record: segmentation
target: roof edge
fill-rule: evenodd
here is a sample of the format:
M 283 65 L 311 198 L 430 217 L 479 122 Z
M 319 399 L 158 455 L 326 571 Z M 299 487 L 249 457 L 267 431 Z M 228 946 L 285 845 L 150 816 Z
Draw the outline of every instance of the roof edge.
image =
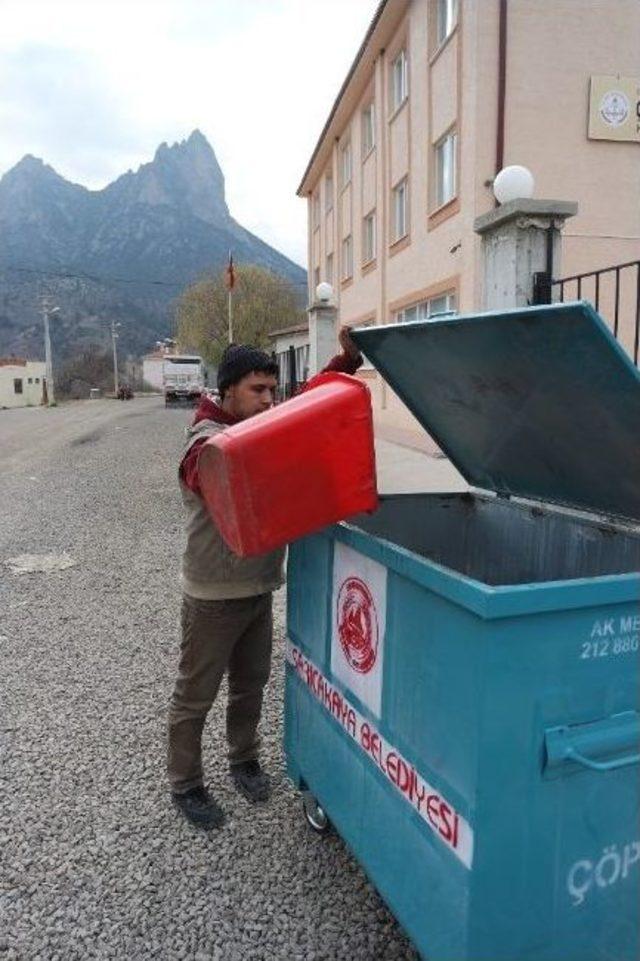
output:
M 275 330 L 268 333 L 268 338 L 274 338 L 281 335 L 309 332 L 309 322 Z
M 335 100 L 312 154 L 296 192 L 297 196 L 304 197 L 308 192 L 307 181 L 334 121 L 340 105 L 354 78 L 368 48 L 376 30 L 386 10 L 396 14 L 399 19 L 403 16 L 409 5 L 409 0 L 380 0 L 377 8 L 360 47 Z

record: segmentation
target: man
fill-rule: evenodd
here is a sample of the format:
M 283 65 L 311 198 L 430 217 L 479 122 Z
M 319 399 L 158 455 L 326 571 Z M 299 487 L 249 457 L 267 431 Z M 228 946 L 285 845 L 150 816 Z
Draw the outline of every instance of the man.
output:
M 264 688 L 270 673 L 272 637 L 272 592 L 283 584 L 284 547 L 259 557 L 241 558 L 229 550 L 208 513 L 199 488 L 198 459 L 201 446 L 210 436 L 272 407 L 277 385 L 277 366 L 267 354 L 250 346 L 231 345 L 224 353 L 218 374 L 219 404 L 205 396 L 197 410 L 179 469 L 180 486 L 187 511 L 187 543 L 182 566 L 182 636 L 178 677 L 171 699 L 169 717 L 168 773 L 174 803 L 190 822 L 207 829 L 222 826 L 225 813 L 205 788 L 201 760 L 201 746 L 203 727 L 224 675 L 228 672 L 227 739 L 231 777 L 237 789 L 250 801 L 267 801 L 270 790 L 269 776 L 260 767 L 258 729 Z M 346 327 L 339 332 L 342 351 L 323 370 L 354 374 L 363 360 Z M 304 389 L 314 387 L 313 377 Z

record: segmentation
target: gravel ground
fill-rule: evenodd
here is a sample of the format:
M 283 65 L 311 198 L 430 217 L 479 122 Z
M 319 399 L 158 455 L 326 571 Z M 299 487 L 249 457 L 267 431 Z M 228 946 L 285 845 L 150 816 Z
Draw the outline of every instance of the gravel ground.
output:
M 0 471 L 0 960 L 68 961 L 91 958 L 233 961 L 416 961 L 417 955 L 338 837 L 317 838 L 302 820 L 299 799 L 285 777 L 281 745 L 284 617 L 284 594 L 277 596 L 276 655 L 263 724 L 264 760 L 274 778 L 274 795 L 268 806 L 251 807 L 231 788 L 224 759 L 222 702 L 214 708 L 205 734 L 205 763 L 211 787 L 229 815 L 222 831 L 204 835 L 181 820 L 170 805 L 164 778 L 165 717 L 177 659 L 179 595 L 176 572 L 182 547 L 181 510 L 175 475 L 186 412 L 163 409 L 159 399 L 137 399 L 132 404 L 97 402 L 44 410 L 0 412 L 0 449 L 11 451 Z M 77 563 L 61 571 L 15 574 L 5 562 L 20 555 L 65 554 Z

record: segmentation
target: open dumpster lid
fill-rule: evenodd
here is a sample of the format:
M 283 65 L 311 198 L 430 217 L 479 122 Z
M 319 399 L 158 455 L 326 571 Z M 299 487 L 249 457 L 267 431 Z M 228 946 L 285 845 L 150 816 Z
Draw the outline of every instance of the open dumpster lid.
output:
M 640 374 L 593 308 L 586 301 L 355 330 L 353 339 L 471 485 L 499 493 L 559 504 L 598 513 L 640 520 Z

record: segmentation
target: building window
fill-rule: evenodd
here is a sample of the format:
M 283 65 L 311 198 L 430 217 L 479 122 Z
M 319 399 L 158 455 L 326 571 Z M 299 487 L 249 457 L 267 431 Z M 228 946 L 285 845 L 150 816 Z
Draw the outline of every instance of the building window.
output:
M 406 177 L 393 189 L 393 242 L 396 242 L 407 234 L 407 203 L 408 185 Z
M 363 263 L 368 263 L 376 258 L 376 216 L 375 211 L 371 211 L 363 220 Z
M 353 247 L 351 234 L 342 240 L 342 279 L 346 280 L 352 277 L 353 273 Z
M 455 132 L 451 132 L 442 139 L 435 147 L 436 174 L 435 197 L 435 206 L 439 207 L 446 203 L 456 195 L 457 187 L 456 156 L 457 136 Z
M 456 312 L 456 295 L 454 291 L 450 291 L 443 294 L 408 306 L 395 313 L 394 317 L 395 323 L 406 323 L 416 321 L 421 321 L 433 319 L 437 319 L 437 315 Z
M 40 378 L 35 378 L 35 384 L 39 384 L 40 382 Z
M 29 385 L 33 384 L 33 378 L 28 378 L 28 383 Z
M 458 0 L 437 0 L 437 45 L 440 46 L 449 35 L 457 23 L 458 9 Z
M 290 369 L 289 354 L 287 348 L 277 354 L 277 361 L 279 369 L 279 387 L 283 398 L 287 397 L 287 387 L 290 376 Z
M 314 229 L 319 227 L 320 223 L 320 196 L 319 191 L 313 196 L 312 203 L 312 217 L 313 225 Z
M 14 378 L 14 394 L 23 394 L 23 379 L 19 378 Z
M 333 285 L 334 281 L 334 258 L 333 253 L 329 253 L 326 258 L 326 280 L 329 284 Z
M 305 383 L 308 378 L 309 365 L 310 347 L 309 345 L 300 346 L 295 348 L 296 379 L 298 384 Z
M 324 192 L 325 208 L 325 213 L 327 213 L 333 209 L 333 178 L 332 174 L 328 174 L 325 178 Z
M 352 173 L 352 164 L 351 145 L 349 141 L 341 148 L 341 185 L 343 189 L 351 181 Z
M 362 112 L 362 155 L 364 159 L 368 155 L 375 145 L 375 117 L 374 104 L 372 101 Z
M 320 269 L 319 267 L 315 267 L 314 272 L 314 292 L 315 294 L 315 290 L 320 282 Z
M 392 89 L 391 94 L 392 108 L 392 112 L 396 111 L 406 99 L 408 95 L 408 82 L 407 59 L 405 50 L 403 48 L 394 61 L 392 67 Z
M 310 345 L 297 346 L 293 345 L 275 354 L 279 370 L 278 378 L 281 397 L 290 396 L 291 366 L 292 368 L 291 357 L 292 351 L 295 364 L 295 372 L 296 386 L 305 383 L 309 376 Z

